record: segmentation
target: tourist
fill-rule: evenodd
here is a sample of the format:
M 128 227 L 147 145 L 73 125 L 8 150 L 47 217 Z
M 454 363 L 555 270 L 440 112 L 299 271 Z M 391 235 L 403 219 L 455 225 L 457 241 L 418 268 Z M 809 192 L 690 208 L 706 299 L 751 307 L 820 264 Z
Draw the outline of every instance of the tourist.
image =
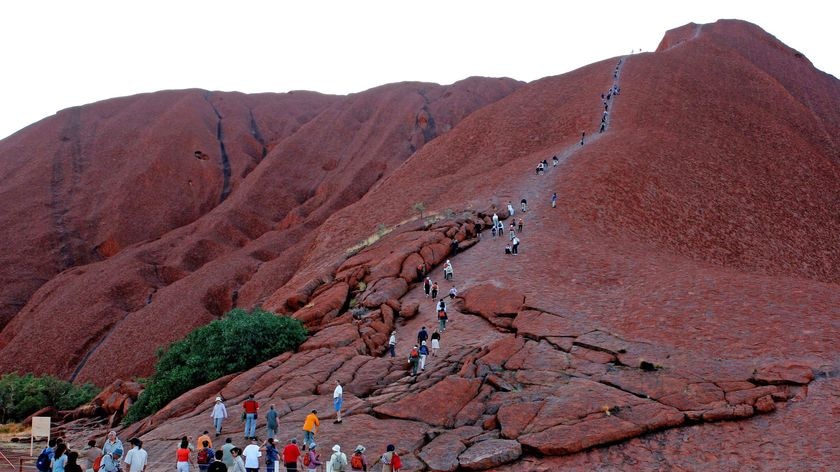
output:
M 116 448 L 110 453 L 104 454 L 101 460 L 99 472 L 120 472 L 119 462 L 123 452 L 122 448 Z M 187 467 L 178 469 L 179 472 L 189 472 L 188 464 Z
M 246 472 L 245 464 L 242 455 L 242 451 L 239 447 L 234 447 L 231 451 L 231 457 L 232 455 L 234 466 L 233 464 L 232 472 Z
M 57 444 L 54 454 L 52 462 L 52 472 L 65 472 L 65 467 L 68 461 L 67 452 L 67 445 L 62 442 Z
M 134 447 L 126 453 L 124 463 L 129 466 L 127 472 L 143 472 L 147 466 L 148 460 L 148 453 L 142 449 L 142 441 L 137 438 L 133 438 L 129 441 Z
M 396 332 L 394 329 L 391 334 L 389 338 L 389 349 L 390 357 L 395 357 L 396 336 Z
M 314 438 L 320 425 L 319 420 L 317 416 L 317 412 L 314 408 L 306 417 L 303 425 L 304 437 L 303 449 L 305 450 L 311 444 L 315 442 Z
M 429 353 L 426 341 L 422 341 L 419 347 L 419 362 L 420 370 L 423 371 L 425 370 L 425 365 L 426 359 Z
M 217 396 L 215 399 L 215 403 L 213 409 L 211 413 L 211 417 L 213 420 L 217 438 L 221 434 L 223 421 L 228 417 L 227 411 L 221 396 Z
M 75 451 L 70 451 L 66 454 L 67 458 L 67 463 L 65 464 L 64 471 L 67 472 L 82 472 L 82 468 L 78 463 L 79 453 Z M 130 472 L 136 472 L 133 468 Z M 142 468 L 138 470 L 143 470 Z
M 408 361 L 411 369 L 411 375 L 416 377 L 419 363 L 419 355 L 420 357 L 418 345 L 415 344 L 411 350 L 408 357 Z
M 456 297 L 458 292 L 455 286 L 452 286 L 449 292 L 449 296 L 450 300 L 452 300 Z M 425 340 L 426 339 L 422 340 L 425 341 Z
M 297 466 L 298 460 L 300 456 L 300 450 L 297 445 L 297 441 L 296 438 L 292 438 L 283 451 L 283 461 L 286 468 L 287 472 L 297 471 Z M 310 450 L 316 446 L 314 442 L 311 445 Z
M 255 435 L 257 419 L 257 415 L 259 404 L 254 399 L 254 395 L 249 393 L 248 399 L 243 403 L 243 407 L 245 414 L 245 428 L 244 433 L 245 439 L 255 439 Z
M 431 280 L 429 277 L 425 277 L 423 286 L 424 288 L 424 292 L 426 297 L 430 297 L 431 284 Z
M 203 431 L 202 435 L 197 438 L 196 443 L 198 445 L 203 447 L 203 443 L 206 441 L 208 444 L 207 448 L 208 447 L 212 448 L 212 441 L 209 435 L 209 432 L 205 430 L 206 431 Z
M 557 193 L 555 191 L 552 195 L 551 200 L 551 206 L 552 208 L 556 208 L 557 197 Z
M 358 445 L 355 449 L 350 459 L 350 470 L 356 472 L 358 471 L 363 472 L 367 472 L 369 466 L 365 454 L 366 449 L 363 445 Z
M 346 455 L 340 450 L 340 446 L 337 444 L 332 447 L 333 453 L 330 459 L 330 467 L 332 471 L 342 471 L 346 470 L 348 465 L 348 461 Z
M 334 409 L 336 413 L 336 419 L 334 422 L 336 425 L 342 423 L 342 416 L 341 411 L 343 403 L 343 389 L 338 378 L 335 382 L 336 386 L 333 393 L 333 403 Z
M 208 472 L 228 472 L 228 467 L 224 460 L 224 452 L 221 450 L 216 450 L 215 453 L 214 460 L 208 468 Z
M 118 449 L 123 450 L 122 442 L 118 439 L 115 431 L 110 431 L 107 436 L 107 438 L 102 448 L 102 455 L 107 455 L 111 454 L 114 450 Z
M 269 439 L 273 439 L 277 433 L 278 423 L 277 424 L 278 414 L 273 403 L 266 414 L 265 419 L 266 417 L 267 437 Z
M 196 455 L 196 460 L 198 467 L 201 472 L 206 472 L 208 468 L 210 463 L 215 459 L 215 451 L 210 447 L 210 443 L 207 439 L 199 441 L 200 446 L 201 446 Z
M 512 255 L 516 256 L 517 254 L 518 256 L 518 249 L 520 242 L 519 238 L 518 237 L 514 237 L 512 241 Z
M 87 444 L 82 451 L 84 459 L 84 468 L 86 472 L 93 472 L 93 466 L 97 459 L 102 455 L 100 449 L 96 447 L 96 440 L 89 440 Z
M 399 472 L 401 467 L 401 461 L 399 457 L 395 451 L 395 447 L 392 443 L 386 446 L 386 452 L 381 456 L 380 461 L 382 464 L 382 472 Z
M 508 201 L 507 206 L 509 216 L 513 216 L 515 212 L 511 201 Z
M 428 334 L 427 330 L 425 326 L 424 325 L 418 333 L 417 338 L 418 345 L 419 344 L 428 339 Z
M 323 464 L 320 454 L 317 451 L 317 445 L 313 443 L 311 446 L 304 459 L 304 464 L 308 472 L 316 472 L 319 466 Z
M 262 447 L 261 450 L 265 452 L 266 472 L 273 472 L 275 469 L 275 464 L 279 459 L 279 452 L 275 445 L 273 438 L 267 438 Z
M 453 268 L 451 262 L 447 259 L 444 265 L 444 276 L 446 280 L 452 280 L 454 276 Z
M 228 468 L 228 469 L 232 469 L 234 465 L 234 459 L 230 451 L 236 447 L 232 443 L 232 438 L 227 438 L 224 445 L 223 444 L 222 449 L 223 455 L 222 460 Z
M 432 356 L 437 356 L 437 353 L 440 347 L 440 333 L 436 330 L 432 333 L 431 337 L 432 349 Z
M 517 226 L 517 233 L 521 233 L 523 229 L 523 226 L 524 222 L 522 218 L 519 218 Z
M 181 440 L 179 447 L 176 452 L 176 467 L 178 472 L 190 472 L 190 456 L 191 452 L 189 446 L 188 438 L 184 437 Z
M 432 284 L 431 291 L 431 297 L 433 300 L 437 298 L 437 296 L 439 289 L 437 282 L 433 282 Z
M 522 198 L 520 204 L 521 202 L 521 209 L 523 213 L 527 211 L 527 200 L 524 198 Z
M 258 472 L 259 468 L 259 458 L 262 455 L 258 444 L 256 438 L 252 437 L 249 445 L 245 447 L 241 454 L 244 458 L 244 464 L 247 472 Z
M 446 310 L 446 305 L 443 299 L 440 299 L 437 305 L 437 310 L 439 322 L 439 330 L 444 333 L 446 328 L 446 323 L 448 316 Z

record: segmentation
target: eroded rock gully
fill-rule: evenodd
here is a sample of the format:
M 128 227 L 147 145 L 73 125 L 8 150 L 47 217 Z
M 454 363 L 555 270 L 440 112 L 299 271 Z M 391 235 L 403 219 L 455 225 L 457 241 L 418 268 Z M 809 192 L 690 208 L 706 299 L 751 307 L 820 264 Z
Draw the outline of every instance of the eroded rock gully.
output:
M 280 414 L 280 439 L 298 435 L 305 415 L 316 408 L 323 422 L 315 441 L 321 444 L 366 445 L 375 458 L 377 449 L 394 442 L 402 455 L 407 470 L 487 470 L 513 462 L 529 463 L 553 456 L 573 455 L 598 446 L 626 441 L 654 431 L 728 420 L 738 420 L 774 411 L 778 404 L 804 397 L 814 376 L 809 366 L 782 362 L 757 366 L 733 360 L 695 359 L 692 365 L 672 362 L 673 348 L 624 339 L 594 325 L 531 306 L 539 303 L 511 289 L 488 284 L 471 285 L 449 304 L 451 324 L 444 336 L 440 355 L 428 359 L 427 368 L 415 377 L 408 375 L 405 357 L 420 326 L 434 327 L 432 301 L 424 297 L 417 267 L 422 262 L 433 268 L 451 256 L 451 239 L 459 240 L 461 252 L 477 243 L 476 222 L 489 218 L 487 211 L 466 220 L 447 220 L 435 224 L 411 223 L 354 255 L 299 293 L 271 301 L 276 307 L 301 306 L 295 313 L 314 333 L 297 353 L 286 353 L 248 371 L 221 379 L 181 396 L 152 417 L 121 432 L 124 437 L 141 435 L 152 455 L 167 456 L 173 440 L 188 432 L 206 429 L 214 395 L 221 394 L 227 399 L 230 413 L 223 435 L 234 436 L 243 429 L 238 419 L 241 401 L 251 392 L 264 407 L 273 403 Z M 336 378 L 344 384 L 346 412 L 343 425 L 332 425 L 331 392 Z M 398 330 L 398 357 L 383 357 L 390 331 Z M 352 316 L 349 307 L 366 307 Z

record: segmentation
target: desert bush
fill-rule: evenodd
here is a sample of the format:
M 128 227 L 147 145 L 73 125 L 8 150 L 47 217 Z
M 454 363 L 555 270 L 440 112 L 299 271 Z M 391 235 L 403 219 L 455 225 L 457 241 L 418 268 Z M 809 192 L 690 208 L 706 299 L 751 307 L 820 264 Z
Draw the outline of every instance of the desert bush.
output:
M 306 331 L 301 322 L 292 318 L 257 309 L 250 312 L 240 309 L 233 309 L 222 318 L 195 330 L 182 340 L 172 343 L 169 348 L 159 353 L 155 371 L 137 401 L 128 412 L 124 422 L 130 424 L 156 412 L 173 399 L 191 389 L 232 373 L 243 371 L 284 352 L 296 349 L 306 338 Z

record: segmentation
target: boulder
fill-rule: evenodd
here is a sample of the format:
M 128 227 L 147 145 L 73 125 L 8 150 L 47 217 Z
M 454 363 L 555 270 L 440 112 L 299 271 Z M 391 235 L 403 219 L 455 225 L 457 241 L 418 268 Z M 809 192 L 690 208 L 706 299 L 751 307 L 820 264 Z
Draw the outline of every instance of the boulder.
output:
M 810 383 L 814 378 L 813 370 L 809 366 L 792 362 L 785 362 L 764 366 L 758 369 L 754 372 L 753 379 L 756 383 L 763 384 L 787 384 L 804 385 Z
M 433 471 L 448 472 L 457 470 L 459 463 L 459 455 L 466 450 L 466 447 L 458 435 L 451 433 L 444 433 L 439 435 L 425 446 L 424 446 L 418 457 Z
M 484 440 L 473 445 L 459 456 L 458 461 L 463 468 L 470 470 L 479 470 L 490 469 L 506 463 L 512 462 L 520 457 L 522 453 L 522 449 L 520 443 L 514 440 L 494 439 Z
M 435 426 L 453 427 L 456 416 L 478 393 L 482 382 L 478 379 L 467 379 L 454 376 L 450 376 L 434 384 L 429 390 L 412 392 L 396 401 L 383 404 L 374 408 L 375 412 L 381 415 L 397 418 L 411 419 Z

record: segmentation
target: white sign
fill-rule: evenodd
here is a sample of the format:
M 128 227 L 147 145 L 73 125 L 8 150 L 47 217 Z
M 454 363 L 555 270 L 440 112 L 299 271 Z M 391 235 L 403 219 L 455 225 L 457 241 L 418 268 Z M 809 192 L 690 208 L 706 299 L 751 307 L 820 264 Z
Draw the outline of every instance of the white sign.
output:
M 32 417 L 32 436 L 37 437 L 49 437 L 50 433 L 51 417 Z

